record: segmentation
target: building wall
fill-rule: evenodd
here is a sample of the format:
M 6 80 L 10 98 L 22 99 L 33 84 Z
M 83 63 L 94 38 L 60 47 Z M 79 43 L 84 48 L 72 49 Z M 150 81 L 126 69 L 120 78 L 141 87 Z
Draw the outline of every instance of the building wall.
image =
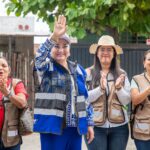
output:
M 34 48 L 33 40 L 33 36 L 26 37 L 20 36 L 0 36 L 0 51 L 9 51 L 9 40 L 11 40 L 11 51 L 14 52 L 18 52 L 25 53 L 26 55 L 27 51 L 28 50 L 29 50 L 31 55 L 33 55 L 33 46 Z
M 33 67 L 31 64 L 31 63 L 33 59 L 33 37 L 29 36 L 30 37 L 16 36 L 17 37 L 11 36 L 0 36 L 0 55 L 2 55 L 6 57 L 9 62 L 9 63 L 11 66 L 11 75 L 16 78 L 20 78 L 24 83 L 28 92 L 29 96 L 29 101 L 27 101 L 31 104 L 33 102 L 32 100 L 34 99 L 33 90 L 34 92 L 33 83 Z M 11 46 L 9 45 L 9 41 L 11 38 Z M 10 51 L 11 49 L 11 53 Z
M 28 49 L 31 57 L 32 56 L 33 56 L 34 45 L 33 42 L 33 37 L 19 37 L 19 36 L 15 38 L 15 51 L 20 52 L 22 52 L 27 55 Z

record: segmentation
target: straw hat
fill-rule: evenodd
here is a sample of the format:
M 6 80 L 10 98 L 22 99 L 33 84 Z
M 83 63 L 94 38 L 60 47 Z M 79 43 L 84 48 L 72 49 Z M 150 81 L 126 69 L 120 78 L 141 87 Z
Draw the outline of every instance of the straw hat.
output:
M 110 46 L 114 47 L 117 54 L 117 55 L 122 54 L 123 54 L 123 50 L 122 49 L 119 45 L 116 45 L 113 37 L 108 35 L 104 35 L 100 37 L 98 41 L 98 44 L 92 44 L 90 47 L 89 51 L 91 54 L 95 54 L 98 47 L 101 46 Z

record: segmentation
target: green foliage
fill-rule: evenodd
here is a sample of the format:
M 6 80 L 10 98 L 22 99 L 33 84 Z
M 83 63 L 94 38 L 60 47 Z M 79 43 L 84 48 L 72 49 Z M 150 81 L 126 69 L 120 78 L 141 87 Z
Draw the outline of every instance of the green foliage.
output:
M 15 12 L 16 16 L 24 16 L 31 12 L 48 23 L 52 31 L 54 23 L 55 16 L 56 18 L 60 14 L 64 14 L 67 18 L 68 31 L 72 36 L 76 36 L 79 38 L 83 38 L 87 32 L 95 33 L 99 35 L 107 28 L 113 29 L 119 33 L 126 31 L 142 36 L 149 36 L 150 32 L 150 4 L 149 0 L 90 0 L 34 0 L 11 0 L 9 1 L 3 0 L 7 2 L 6 6 L 8 16 L 11 12 Z

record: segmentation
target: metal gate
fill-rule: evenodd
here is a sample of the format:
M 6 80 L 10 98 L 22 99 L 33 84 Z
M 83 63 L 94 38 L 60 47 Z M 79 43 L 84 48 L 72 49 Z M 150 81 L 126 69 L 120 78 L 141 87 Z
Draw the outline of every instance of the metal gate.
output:
M 143 72 L 143 57 L 144 51 L 148 50 L 146 49 L 124 49 L 124 54 L 120 56 L 120 62 L 121 66 L 127 73 L 130 80 L 131 80 L 132 76 Z M 79 63 L 85 68 L 86 68 L 92 65 L 93 63 L 93 55 L 89 54 L 89 49 L 90 45 L 84 44 L 73 44 L 71 47 L 71 55 L 70 59 L 74 61 L 76 60 Z

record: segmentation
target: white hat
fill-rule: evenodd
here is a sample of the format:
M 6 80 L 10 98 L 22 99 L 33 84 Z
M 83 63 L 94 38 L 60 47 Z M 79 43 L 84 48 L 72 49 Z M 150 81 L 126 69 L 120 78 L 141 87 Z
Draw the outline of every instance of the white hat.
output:
M 122 54 L 123 54 L 123 50 L 122 49 L 119 45 L 116 45 L 113 37 L 108 35 L 104 35 L 100 37 L 98 41 L 98 44 L 92 44 L 90 47 L 89 51 L 91 54 L 95 54 L 98 47 L 101 46 L 110 46 L 114 47 L 117 54 L 117 55 Z
M 71 43 L 71 41 L 69 36 L 65 33 L 64 35 L 63 33 L 63 35 L 59 37 L 59 39 L 63 39 L 69 43 L 70 45 Z

